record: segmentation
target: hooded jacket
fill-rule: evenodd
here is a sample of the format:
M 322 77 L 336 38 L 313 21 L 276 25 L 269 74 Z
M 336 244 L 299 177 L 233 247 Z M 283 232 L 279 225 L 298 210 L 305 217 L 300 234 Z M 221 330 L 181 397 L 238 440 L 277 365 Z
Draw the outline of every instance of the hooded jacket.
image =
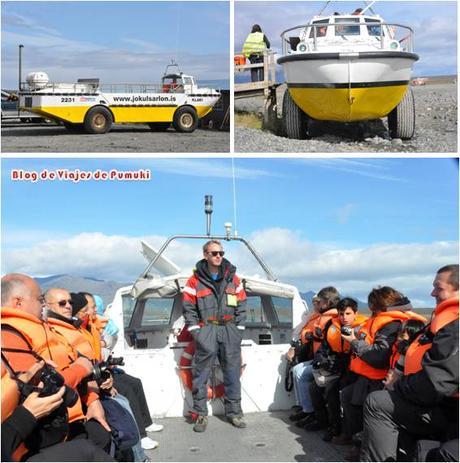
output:
M 199 329 L 200 325 L 210 321 L 215 321 L 221 323 L 230 321 L 243 328 L 246 316 L 246 294 L 242 284 L 236 273 L 236 267 L 231 264 L 227 259 L 222 259 L 222 263 L 219 269 L 219 275 L 216 281 L 214 281 L 209 271 L 207 261 L 203 259 L 196 264 L 196 268 L 193 274 L 189 279 L 183 289 L 183 309 L 185 322 L 189 330 Z

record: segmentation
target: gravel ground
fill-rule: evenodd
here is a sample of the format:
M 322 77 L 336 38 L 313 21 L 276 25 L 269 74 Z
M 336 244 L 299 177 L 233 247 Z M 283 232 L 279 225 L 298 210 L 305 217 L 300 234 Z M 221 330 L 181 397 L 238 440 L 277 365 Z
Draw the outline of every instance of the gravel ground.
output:
M 314 136 L 311 140 L 291 140 L 266 131 L 239 126 L 235 126 L 235 152 L 262 152 L 266 153 L 287 152 L 315 153 L 372 152 L 439 153 L 446 153 L 457 152 L 457 87 L 455 83 L 449 84 L 434 84 L 423 86 L 413 87 L 416 109 L 416 130 L 415 137 L 410 140 L 390 139 L 387 131 L 386 118 L 381 120 L 347 124 L 330 122 L 313 124 Z M 262 116 L 263 98 L 250 98 L 235 101 L 235 111 L 240 112 L 253 113 Z M 282 85 L 277 90 L 278 112 L 280 111 L 282 99 L 286 86 Z
M 27 125 L 9 124 L 2 124 L 2 153 L 78 153 L 123 153 L 127 152 L 146 153 L 210 153 L 229 152 L 230 142 L 230 132 L 207 130 L 197 130 L 190 134 L 179 133 L 170 128 L 167 132 L 152 132 L 148 127 L 140 125 L 115 125 L 109 133 L 101 135 L 81 134 L 74 134 L 67 131 L 63 126 L 33 124 Z

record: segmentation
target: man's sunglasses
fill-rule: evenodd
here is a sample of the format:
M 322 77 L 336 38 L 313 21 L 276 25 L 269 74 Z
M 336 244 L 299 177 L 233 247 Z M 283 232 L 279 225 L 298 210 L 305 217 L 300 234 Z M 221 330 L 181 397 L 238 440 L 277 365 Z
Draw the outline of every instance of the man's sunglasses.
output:
M 224 251 L 211 251 L 207 253 L 211 255 L 214 257 L 218 256 L 216 255 L 221 255 L 219 256 L 223 257 L 225 253 Z
M 73 305 L 73 301 L 70 299 L 68 300 L 63 300 L 52 302 L 48 302 L 48 304 L 57 304 L 61 307 L 65 307 L 67 303 L 71 305 Z

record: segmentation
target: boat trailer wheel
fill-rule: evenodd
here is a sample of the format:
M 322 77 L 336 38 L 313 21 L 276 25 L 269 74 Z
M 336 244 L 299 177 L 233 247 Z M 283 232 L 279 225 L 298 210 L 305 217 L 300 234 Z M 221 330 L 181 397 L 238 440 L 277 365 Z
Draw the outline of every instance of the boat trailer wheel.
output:
M 194 108 L 190 107 L 184 107 L 177 110 L 174 116 L 173 125 L 175 129 L 179 132 L 191 133 L 197 128 L 198 124 L 198 117 L 196 112 Z

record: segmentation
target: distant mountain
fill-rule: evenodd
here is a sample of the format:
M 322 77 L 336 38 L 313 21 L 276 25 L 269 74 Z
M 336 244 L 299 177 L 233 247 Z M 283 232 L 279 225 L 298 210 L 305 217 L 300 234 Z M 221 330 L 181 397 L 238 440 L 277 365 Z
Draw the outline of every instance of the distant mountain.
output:
M 112 281 L 106 281 L 90 277 L 84 277 L 62 274 L 41 278 L 36 278 L 43 292 L 53 287 L 65 288 L 70 292 L 87 292 L 101 296 L 104 302 L 104 305 L 111 303 L 117 290 L 121 287 L 129 285 L 131 283 L 123 283 Z

